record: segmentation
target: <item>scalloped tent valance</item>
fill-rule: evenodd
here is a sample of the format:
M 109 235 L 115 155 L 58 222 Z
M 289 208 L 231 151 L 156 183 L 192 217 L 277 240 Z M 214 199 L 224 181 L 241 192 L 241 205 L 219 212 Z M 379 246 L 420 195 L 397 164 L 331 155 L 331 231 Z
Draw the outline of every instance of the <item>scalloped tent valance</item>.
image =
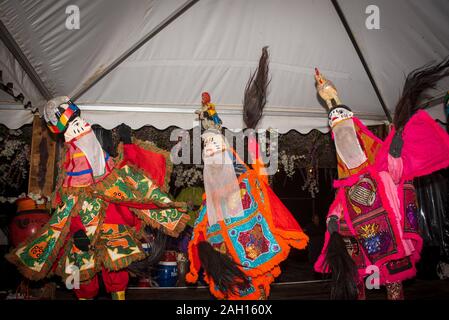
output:
M 372 84 L 341 20 L 331 1 L 285 0 L 281 2 L 270 0 L 199 0 L 128 57 L 119 63 L 115 69 L 90 88 L 89 84 L 145 36 L 158 29 L 179 8 L 186 4 L 186 0 L 135 0 L 131 3 L 118 0 L 72 0 L 36 2 L 0 0 L 0 19 L 50 96 L 81 94 L 76 101 L 89 121 L 110 129 L 123 122 L 136 129 L 149 124 L 161 129 L 173 125 L 188 129 L 195 125 L 193 111 L 199 107 L 201 91 L 209 91 L 226 126 L 233 128 L 242 128 L 241 104 L 245 85 L 251 71 L 255 70 L 262 46 L 269 45 L 271 60 L 271 82 L 266 113 L 259 126 L 276 128 L 283 132 L 293 129 L 304 133 L 314 129 L 327 131 L 326 113 L 317 98 L 313 78 L 314 67 L 318 66 L 339 88 L 342 101 L 353 108 L 357 116 L 369 124 L 383 123 L 386 117 Z M 432 60 L 440 60 L 449 53 L 449 3 L 445 0 L 420 1 L 416 0 L 347 0 L 337 1 L 358 44 L 386 105 L 392 113 L 407 72 Z M 35 106 L 42 106 L 46 99 L 18 62 L 18 57 L 0 42 L 0 68 L 3 72 L 4 83 L 10 82 Z M 0 97 L 0 122 L 14 129 L 32 121 L 31 113 L 21 105 Z M 368 16 L 365 12 L 368 5 L 377 5 L 380 13 L 380 30 L 367 30 L 365 23 Z M 76 4 L 80 14 L 80 29 L 66 29 L 66 7 Z M 436 95 L 444 92 L 449 86 L 447 82 L 440 85 Z

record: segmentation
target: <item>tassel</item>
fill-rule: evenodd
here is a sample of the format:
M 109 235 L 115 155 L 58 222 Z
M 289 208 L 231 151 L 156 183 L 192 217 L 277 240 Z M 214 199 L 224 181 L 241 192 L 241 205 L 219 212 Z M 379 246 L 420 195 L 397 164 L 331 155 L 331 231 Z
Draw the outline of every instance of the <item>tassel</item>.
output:
M 262 55 L 259 61 L 258 69 L 251 75 L 246 87 L 244 94 L 243 109 L 243 118 L 246 125 L 249 128 L 255 129 L 263 113 L 263 109 L 266 103 L 266 99 L 269 82 L 268 78 L 269 68 L 269 57 L 267 47 L 262 48 Z
M 134 262 L 128 266 L 128 271 L 135 275 L 139 277 L 147 277 L 150 273 L 153 266 L 159 262 L 163 255 L 166 247 L 167 237 L 163 231 L 158 229 L 151 229 L 150 227 L 146 227 L 145 231 L 147 235 L 155 238 L 151 245 L 152 250 L 150 255 L 143 260 Z
M 438 81 L 445 77 L 449 76 L 449 55 L 442 62 L 432 65 L 427 65 L 414 70 L 407 77 L 403 89 L 402 96 L 396 105 L 393 123 L 395 127 L 396 131 L 401 131 L 410 118 L 419 110 L 426 107 L 419 104 L 424 100 L 430 97 L 424 93 L 429 89 L 435 89 Z
M 357 287 L 358 272 L 355 263 L 347 251 L 345 243 L 341 235 L 337 232 L 333 232 L 330 237 L 330 238 L 325 258 L 325 265 L 330 269 L 332 275 L 331 300 L 355 300 L 358 294 Z
M 227 256 L 217 251 L 206 241 L 203 241 L 198 244 L 198 252 L 201 263 L 207 275 L 210 277 L 221 292 L 230 292 L 234 294 L 236 293 L 236 288 L 242 289 L 249 287 L 250 283 L 248 278 L 233 260 Z

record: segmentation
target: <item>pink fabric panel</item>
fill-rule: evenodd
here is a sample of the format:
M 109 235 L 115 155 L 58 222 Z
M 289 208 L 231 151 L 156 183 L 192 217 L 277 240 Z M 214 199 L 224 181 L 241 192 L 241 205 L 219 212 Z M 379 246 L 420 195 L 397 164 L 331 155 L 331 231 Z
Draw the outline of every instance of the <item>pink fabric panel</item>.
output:
M 385 194 L 387 198 L 391 208 L 396 218 L 396 226 L 400 235 L 400 240 L 397 241 L 401 241 L 404 248 L 405 254 L 407 256 L 411 255 L 415 250 L 411 240 L 405 240 L 402 228 L 402 223 L 401 207 L 399 198 L 398 193 L 398 188 L 393 181 L 393 180 L 389 173 L 384 171 L 379 173 L 379 175 L 382 181 L 383 185 L 385 189 Z
M 449 166 L 449 135 L 430 117 L 426 111 L 420 110 L 408 122 L 404 129 L 403 136 L 404 144 L 401 157 L 403 161 L 403 172 L 402 181 L 429 174 Z M 376 159 L 376 165 L 379 171 L 384 171 L 388 170 L 388 151 L 395 132 L 393 128 Z

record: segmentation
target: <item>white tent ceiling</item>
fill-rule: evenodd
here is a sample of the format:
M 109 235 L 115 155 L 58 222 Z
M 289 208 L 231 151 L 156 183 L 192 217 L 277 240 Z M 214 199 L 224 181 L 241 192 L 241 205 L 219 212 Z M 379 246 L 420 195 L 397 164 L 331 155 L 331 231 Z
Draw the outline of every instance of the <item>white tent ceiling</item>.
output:
M 353 108 L 357 115 L 367 123 L 379 123 L 387 119 L 372 85 L 331 1 L 322 0 L 200 0 L 91 88 L 76 101 L 89 121 L 110 129 L 123 122 L 135 128 L 147 125 L 163 128 L 172 125 L 190 129 L 194 124 L 193 110 L 199 108 L 201 91 L 209 91 L 226 126 L 233 128 L 242 127 L 241 105 L 244 87 L 250 74 L 255 68 L 263 46 L 268 45 L 270 49 L 272 79 L 266 112 L 260 126 L 277 128 L 283 133 L 293 128 L 304 133 L 314 128 L 327 131 L 326 113 L 316 97 L 313 75 L 315 65 L 338 87 L 343 102 Z M 186 0 L 110 0 L 24 1 L 0 0 L 0 18 L 52 95 L 74 95 L 115 60 L 183 4 Z M 442 59 L 449 54 L 449 2 L 445 0 L 421 1 L 413 0 L 339 0 L 339 4 L 358 43 L 388 108 L 393 109 L 401 90 L 405 75 L 413 69 L 426 63 Z M 0 46 L 1 70 L 16 70 L 8 75 L 34 105 L 39 107 L 44 99 L 3 46 Z M 12 113 L 6 103 L 0 106 L 0 121 L 13 128 L 29 122 L 31 118 Z M 66 7 L 75 4 L 80 8 L 80 30 L 68 30 L 65 25 Z M 365 25 L 367 5 L 376 4 L 380 10 L 380 30 L 368 30 Z M 438 94 L 448 89 L 449 81 L 440 85 Z

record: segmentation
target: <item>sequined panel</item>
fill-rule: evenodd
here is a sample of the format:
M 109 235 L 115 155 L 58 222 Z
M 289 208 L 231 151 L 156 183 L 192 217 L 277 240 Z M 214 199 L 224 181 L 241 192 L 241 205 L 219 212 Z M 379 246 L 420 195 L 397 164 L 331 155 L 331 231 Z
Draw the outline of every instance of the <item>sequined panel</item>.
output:
M 366 266 L 364 256 L 363 258 L 363 253 L 360 244 L 355 237 L 343 237 L 348 253 L 354 261 L 358 269 L 362 269 L 365 270 Z
M 372 263 L 374 263 L 387 256 L 397 252 L 397 245 L 387 211 L 383 208 L 381 196 L 380 198 L 376 180 L 375 182 L 368 173 L 361 176 L 357 184 L 350 188 L 345 188 L 346 203 L 351 221 L 356 234 L 356 238 L 361 248 Z M 353 188 L 357 185 L 364 190 L 355 192 Z
M 386 265 L 387 268 L 390 274 L 396 274 L 407 270 L 413 267 L 409 257 L 406 257 L 402 259 L 389 261 Z
M 244 223 L 235 225 L 228 230 L 229 237 L 234 244 L 234 247 L 238 255 L 242 265 L 246 268 L 254 268 L 264 263 L 280 252 L 280 247 L 268 227 L 267 223 L 261 214 L 257 214 Z
M 412 183 L 404 183 L 404 208 L 405 212 L 404 213 L 405 217 L 404 222 L 404 232 L 411 232 L 416 233 L 418 230 L 418 222 L 417 218 L 418 212 L 418 205 L 415 188 Z

